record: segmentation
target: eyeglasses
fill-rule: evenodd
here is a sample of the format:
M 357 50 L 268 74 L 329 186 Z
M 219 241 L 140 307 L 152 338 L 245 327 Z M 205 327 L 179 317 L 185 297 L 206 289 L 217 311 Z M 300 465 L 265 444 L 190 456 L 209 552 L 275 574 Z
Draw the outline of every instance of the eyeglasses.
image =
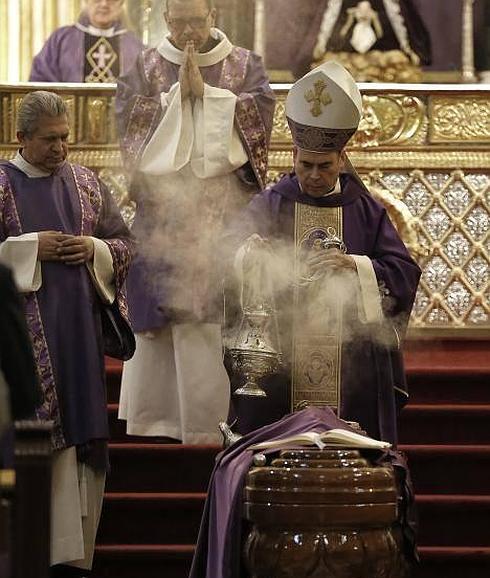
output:
M 179 18 L 167 18 L 167 22 L 168 26 L 176 30 L 184 30 L 188 24 L 194 30 L 203 28 L 206 26 L 210 13 L 209 11 L 205 17 L 195 17 L 187 19 Z

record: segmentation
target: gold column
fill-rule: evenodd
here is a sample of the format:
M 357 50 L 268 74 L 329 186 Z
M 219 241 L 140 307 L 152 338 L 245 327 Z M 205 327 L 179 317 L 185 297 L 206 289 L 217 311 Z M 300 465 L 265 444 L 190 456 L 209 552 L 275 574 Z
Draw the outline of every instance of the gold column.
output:
M 474 35 L 473 18 L 474 0 L 463 0 L 463 11 L 462 34 L 462 81 L 465 82 L 471 83 L 476 81 L 474 62 Z
M 33 3 L 29 0 L 21 0 L 20 5 L 20 80 L 27 80 L 29 76 L 31 67 L 33 53 L 32 40 L 32 17 Z
M 52 31 L 57 27 L 57 9 L 56 0 L 45 0 L 43 8 L 43 29 L 45 38 L 47 38 Z
M 8 0 L 0 0 L 0 80 L 6 80 L 8 76 Z
M 254 26 L 255 30 L 254 47 L 254 51 L 260 55 L 261 55 L 265 63 L 266 49 L 266 23 L 265 0 L 255 0 L 255 19 Z
M 76 22 L 79 16 L 82 9 L 82 0 L 73 0 L 72 5 L 72 10 L 70 23 Z
M 142 21 L 141 25 L 142 35 L 142 40 L 145 45 L 149 45 L 150 41 L 150 21 L 152 14 L 152 0 L 142 0 Z

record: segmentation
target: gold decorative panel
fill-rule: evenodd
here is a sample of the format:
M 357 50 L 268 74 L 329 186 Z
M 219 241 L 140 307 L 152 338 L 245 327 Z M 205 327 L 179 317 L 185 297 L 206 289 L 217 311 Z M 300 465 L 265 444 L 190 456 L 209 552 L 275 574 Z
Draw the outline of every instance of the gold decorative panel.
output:
M 384 146 L 396 143 L 398 145 L 410 143 L 418 137 L 420 132 L 425 131 L 425 104 L 420 98 L 409 96 L 403 95 L 385 95 L 381 96 L 363 95 L 363 116 L 358 131 L 351 142 L 351 146 Z
M 281 143 L 291 143 L 291 135 L 285 113 L 285 102 L 286 94 L 276 94 L 276 104 L 274 114 L 274 119 L 272 131 L 272 141 L 275 145 L 279 145 Z
M 400 171 L 386 172 L 374 171 L 365 176 L 368 186 L 379 187 L 389 191 L 406 205 L 413 217 L 414 226 L 417 232 L 420 251 L 418 260 L 423 272 L 412 315 L 411 328 L 455 329 L 460 328 L 490 328 L 490 248 L 489 241 L 490 219 L 490 173 L 478 171 L 464 172 L 459 170 L 449 171 L 428 171 L 414 170 L 409 172 Z
M 490 264 L 490 92 L 479 86 L 455 86 L 451 88 L 427 85 L 384 85 L 366 84 L 362 86 L 364 113 L 359 132 L 349 145 L 349 158 L 376 197 L 384 203 L 423 271 L 410 326 L 410 331 L 442 335 L 488 335 L 490 328 Z M 114 115 L 114 85 L 47 85 L 43 88 L 58 91 L 68 102 L 72 125 L 70 160 L 96 169 L 115 197 L 127 221 L 132 222 L 135 206 L 128 201 L 126 180 L 119 153 Z M 285 116 L 286 87 L 282 85 L 276 89 L 277 100 L 269 159 L 269 181 L 274 182 L 292 166 L 291 137 Z M 27 84 L 0 85 L 0 158 L 11 158 L 16 152 L 15 124 L 16 112 L 21 97 L 32 88 Z
M 470 98 L 455 98 L 451 96 L 434 96 L 430 98 L 430 141 L 434 143 L 449 143 L 470 142 L 474 143 L 483 142 L 490 143 L 490 100 L 488 94 L 483 96 L 474 96 Z
M 489 254 L 490 198 L 490 92 L 479 87 L 454 87 L 451 91 L 429 86 L 417 87 L 364 84 L 362 88 L 364 114 L 358 131 L 348 146 L 349 158 L 375 196 L 386 205 L 389 213 L 423 270 L 410 325 L 410 332 L 443 335 L 489 335 L 490 326 Z M 291 138 L 284 114 L 284 103 L 286 91 L 282 90 L 278 96 L 270 156 L 269 181 L 275 181 L 292 167 Z

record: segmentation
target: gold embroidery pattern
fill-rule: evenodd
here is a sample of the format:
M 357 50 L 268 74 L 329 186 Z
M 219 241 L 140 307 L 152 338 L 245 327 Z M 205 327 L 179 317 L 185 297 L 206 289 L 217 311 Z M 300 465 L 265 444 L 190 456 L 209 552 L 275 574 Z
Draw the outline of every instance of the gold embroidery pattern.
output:
M 340 302 L 338 307 L 333 307 L 329 304 L 322 304 L 317 285 L 313 283 L 296 288 L 294 297 L 293 344 L 291 375 L 291 401 L 293 410 L 303 407 L 304 401 L 309 405 L 328 406 L 337 411 L 340 406 L 342 312 Z M 301 256 L 306 246 L 314 243 L 313 239 L 320 235 L 327 235 L 327 230 L 333 228 L 338 236 L 342 239 L 342 207 L 319 207 L 296 203 L 295 208 L 295 249 L 296 277 L 300 278 Z
M 106 83 L 111 82 L 116 82 L 111 70 L 111 68 L 118 57 L 109 41 L 104 37 L 100 37 L 98 41 L 90 48 L 86 55 L 87 60 L 92 69 L 90 73 L 85 78 L 85 82 L 102 82 Z
M 315 118 L 321 115 L 323 111 L 323 108 L 332 102 L 332 99 L 330 95 L 326 90 L 327 85 L 323 79 L 318 79 L 314 84 L 314 88 L 309 90 L 305 94 L 305 100 L 309 103 L 313 105 L 310 111 Z
M 462 99 L 456 102 L 453 98 L 435 97 L 430 100 L 431 113 L 430 118 L 430 141 L 436 143 L 469 141 L 476 142 L 490 142 L 490 100 L 487 96 L 477 97 L 473 96 L 469 99 Z

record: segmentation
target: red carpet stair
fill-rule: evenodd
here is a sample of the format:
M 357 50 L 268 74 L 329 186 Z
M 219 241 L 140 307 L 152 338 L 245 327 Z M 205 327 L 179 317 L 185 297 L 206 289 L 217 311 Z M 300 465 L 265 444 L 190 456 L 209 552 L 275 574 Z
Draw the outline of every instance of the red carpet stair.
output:
M 490 342 L 408 342 L 405 352 L 412 400 L 401 416 L 401 449 L 407 453 L 416 492 L 420 525 L 419 536 L 421 563 L 413 578 L 484 578 L 490 574 Z M 218 448 L 214 446 L 187 446 L 169 443 L 164 439 L 148 443 L 147 439 L 126 437 L 121 423 L 116 419 L 120 366 L 108 361 L 109 408 L 112 436 L 110 451 L 112 465 L 98 538 L 94 578 L 186 578 L 192 556 L 209 477 Z

